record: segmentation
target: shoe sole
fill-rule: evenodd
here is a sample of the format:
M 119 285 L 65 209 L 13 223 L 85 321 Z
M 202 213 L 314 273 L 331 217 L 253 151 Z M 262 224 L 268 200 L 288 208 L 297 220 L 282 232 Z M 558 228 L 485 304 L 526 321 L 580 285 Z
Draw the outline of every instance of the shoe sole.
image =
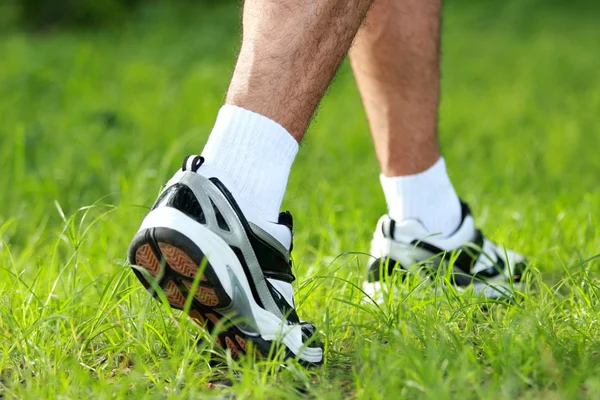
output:
M 222 348 L 229 349 L 234 359 L 248 352 L 248 341 L 252 341 L 258 352 L 264 355 L 275 353 L 281 343 L 284 347 L 284 358 L 297 357 L 300 362 L 312 365 L 322 363 L 322 350 L 305 347 L 302 342 L 301 326 L 289 326 L 278 317 L 259 306 L 253 297 L 249 282 L 236 255 L 226 242 L 213 232 L 176 209 L 167 207 L 161 207 L 149 213 L 131 244 L 129 250 L 129 262 L 147 271 L 161 289 L 172 308 L 183 311 L 188 297 L 192 296 L 189 316 L 202 327 L 215 335 L 215 340 Z M 135 274 L 147 290 L 158 298 L 157 294 L 142 272 L 134 270 Z M 202 273 L 195 293 L 190 293 L 198 273 Z

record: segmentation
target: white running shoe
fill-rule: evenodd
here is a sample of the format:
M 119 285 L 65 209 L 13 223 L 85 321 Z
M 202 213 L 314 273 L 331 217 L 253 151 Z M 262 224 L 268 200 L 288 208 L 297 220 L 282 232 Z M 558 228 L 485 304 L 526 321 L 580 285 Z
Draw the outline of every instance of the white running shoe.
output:
M 248 221 L 230 192 L 218 178 L 202 176 L 203 157 L 190 155 L 184 162 L 183 166 L 167 184 L 150 212 L 143 221 L 129 248 L 129 263 L 142 267 L 155 279 L 173 308 L 182 310 L 205 257 L 206 261 L 191 303 L 190 316 L 202 326 L 212 332 L 217 324 L 223 323 L 216 339 L 221 346 L 229 349 L 234 357 L 246 352 L 248 340 L 252 341 L 262 354 L 269 354 L 272 346 L 285 345 L 285 357 L 296 357 L 301 363 L 320 364 L 323 360 L 323 348 L 316 340 L 316 328 L 311 324 L 300 320 L 296 312 L 292 294 L 280 292 L 276 287 L 288 286 L 294 279 L 290 260 L 291 242 L 286 246 L 263 229 Z M 291 214 L 287 212 L 280 215 L 278 229 L 283 230 L 290 239 L 293 226 Z M 153 293 L 152 286 L 141 271 L 133 270 L 146 288 Z
M 447 238 L 429 234 L 418 220 L 406 220 L 398 223 L 386 215 L 380 217 L 371 245 L 371 254 L 374 261 L 368 266 L 368 274 L 364 289 L 369 295 L 375 295 L 382 290 L 381 284 L 392 275 L 395 270 L 415 271 L 424 269 L 434 273 L 441 267 L 447 266 L 453 252 L 459 252 L 453 264 L 452 283 L 459 288 L 464 288 L 472 285 L 475 293 L 490 299 L 511 298 L 520 287 L 520 280 L 526 266 L 524 256 L 513 251 L 505 249 L 486 238 L 480 230 L 476 229 L 473 217 L 467 204 L 462 201 L 462 222 L 456 231 Z

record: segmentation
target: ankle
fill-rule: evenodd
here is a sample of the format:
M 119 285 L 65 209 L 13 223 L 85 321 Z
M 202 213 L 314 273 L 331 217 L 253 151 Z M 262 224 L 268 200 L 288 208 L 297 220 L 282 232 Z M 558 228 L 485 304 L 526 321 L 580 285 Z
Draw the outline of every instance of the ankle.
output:
M 412 219 L 420 221 L 430 234 L 439 234 L 443 237 L 449 236 L 457 229 L 461 222 L 461 204 L 447 173 L 444 159 L 441 157 L 433 166 L 422 172 L 413 175 L 390 177 L 381 176 L 381 181 L 388 206 L 389 214 L 392 219 L 399 221 Z

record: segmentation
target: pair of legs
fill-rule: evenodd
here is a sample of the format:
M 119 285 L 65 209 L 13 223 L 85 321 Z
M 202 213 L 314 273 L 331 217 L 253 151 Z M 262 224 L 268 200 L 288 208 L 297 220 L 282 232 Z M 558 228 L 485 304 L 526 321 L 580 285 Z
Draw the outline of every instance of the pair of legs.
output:
M 369 119 L 375 146 L 382 170 L 386 176 L 409 175 L 425 170 L 436 162 L 440 155 L 436 136 L 439 93 L 439 39 L 441 0 L 374 0 L 359 0 L 351 1 L 329 0 L 307 3 L 294 0 L 275 1 L 269 0 L 247 0 L 244 12 L 244 38 L 238 62 L 227 97 L 227 102 L 267 116 L 285 127 L 298 142 L 302 140 L 313 113 L 343 58 L 350 48 L 351 61 Z
M 370 249 L 376 261 L 369 265 L 365 290 L 376 294 L 396 270 L 426 263 L 435 268 L 443 262 L 444 252 L 467 249 L 467 244 L 476 244 L 454 259 L 454 284 L 459 287 L 473 286 L 476 293 L 495 298 L 507 294 L 520 274 L 514 267 L 524 259 L 514 252 L 504 251 L 477 231 L 468 208 L 458 200 L 439 152 L 436 129 L 439 94 L 439 33 L 441 0 L 246 0 L 243 17 L 243 39 L 239 58 L 223 108 L 201 156 L 187 157 L 182 167 L 168 183 L 129 247 L 130 262 L 143 268 L 163 290 L 172 307 L 183 309 L 187 297 L 193 296 L 189 315 L 216 335 L 217 341 L 235 354 L 245 351 L 249 339 L 265 354 L 280 339 L 287 355 L 313 364 L 323 361 L 323 349 L 317 342 L 316 328 L 296 315 L 292 288 L 293 270 L 290 260 L 293 224 L 291 214 L 279 212 L 292 163 L 310 120 L 330 81 L 348 51 L 365 106 L 382 172 L 381 180 L 390 213 L 379 220 Z M 141 282 L 153 292 L 152 279 L 136 269 Z
M 439 99 L 439 48 L 441 0 L 328 0 L 308 3 L 295 0 L 246 0 L 243 17 L 243 41 L 238 61 L 225 103 L 256 112 L 282 125 L 298 142 L 302 140 L 314 111 L 342 60 L 349 50 L 353 68 L 367 114 L 383 177 L 414 176 L 433 166 L 440 158 L 437 136 L 437 115 Z M 415 217 L 422 220 L 432 233 L 450 234 L 460 221 L 460 206 L 443 167 L 439 167 L 442 181 L 437 176 L 427 190 L 438 191 L 439 197 L 426 193 L 416 193 L 415 185 L 405 182 L 401 190 L 394 181 L 384 182 L 388 205 L 398 219 Z M 410 191 L 413 198 L 403 197 L 402 190 Z

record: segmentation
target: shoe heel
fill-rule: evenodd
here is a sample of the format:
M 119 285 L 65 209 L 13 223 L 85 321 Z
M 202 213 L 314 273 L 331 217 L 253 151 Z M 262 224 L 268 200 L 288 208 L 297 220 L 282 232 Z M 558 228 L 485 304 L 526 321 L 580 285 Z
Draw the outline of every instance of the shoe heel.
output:
M 131 264 L 143 268 L 157 283 L 164 293 L 171 306 L 176 309 L 183 309 L 187 298 L 191 291 L 198 274 L 202 274 L 199 278 L 193 301 L 192 308 L 201 307 L 209 309 L 227 307 L 231 303 L 231 299 L 226 290 L 223 283 L 218 277 L 211 264 L 206 261 L 203 253 L 184 235 L 172 229 L 163 227 L 144 229 L 136 235 L 130 247 L 129 259 Z M 156 296 L 155 290 L 143 272 L 134 269 L 136 275 L 146 289 Z

